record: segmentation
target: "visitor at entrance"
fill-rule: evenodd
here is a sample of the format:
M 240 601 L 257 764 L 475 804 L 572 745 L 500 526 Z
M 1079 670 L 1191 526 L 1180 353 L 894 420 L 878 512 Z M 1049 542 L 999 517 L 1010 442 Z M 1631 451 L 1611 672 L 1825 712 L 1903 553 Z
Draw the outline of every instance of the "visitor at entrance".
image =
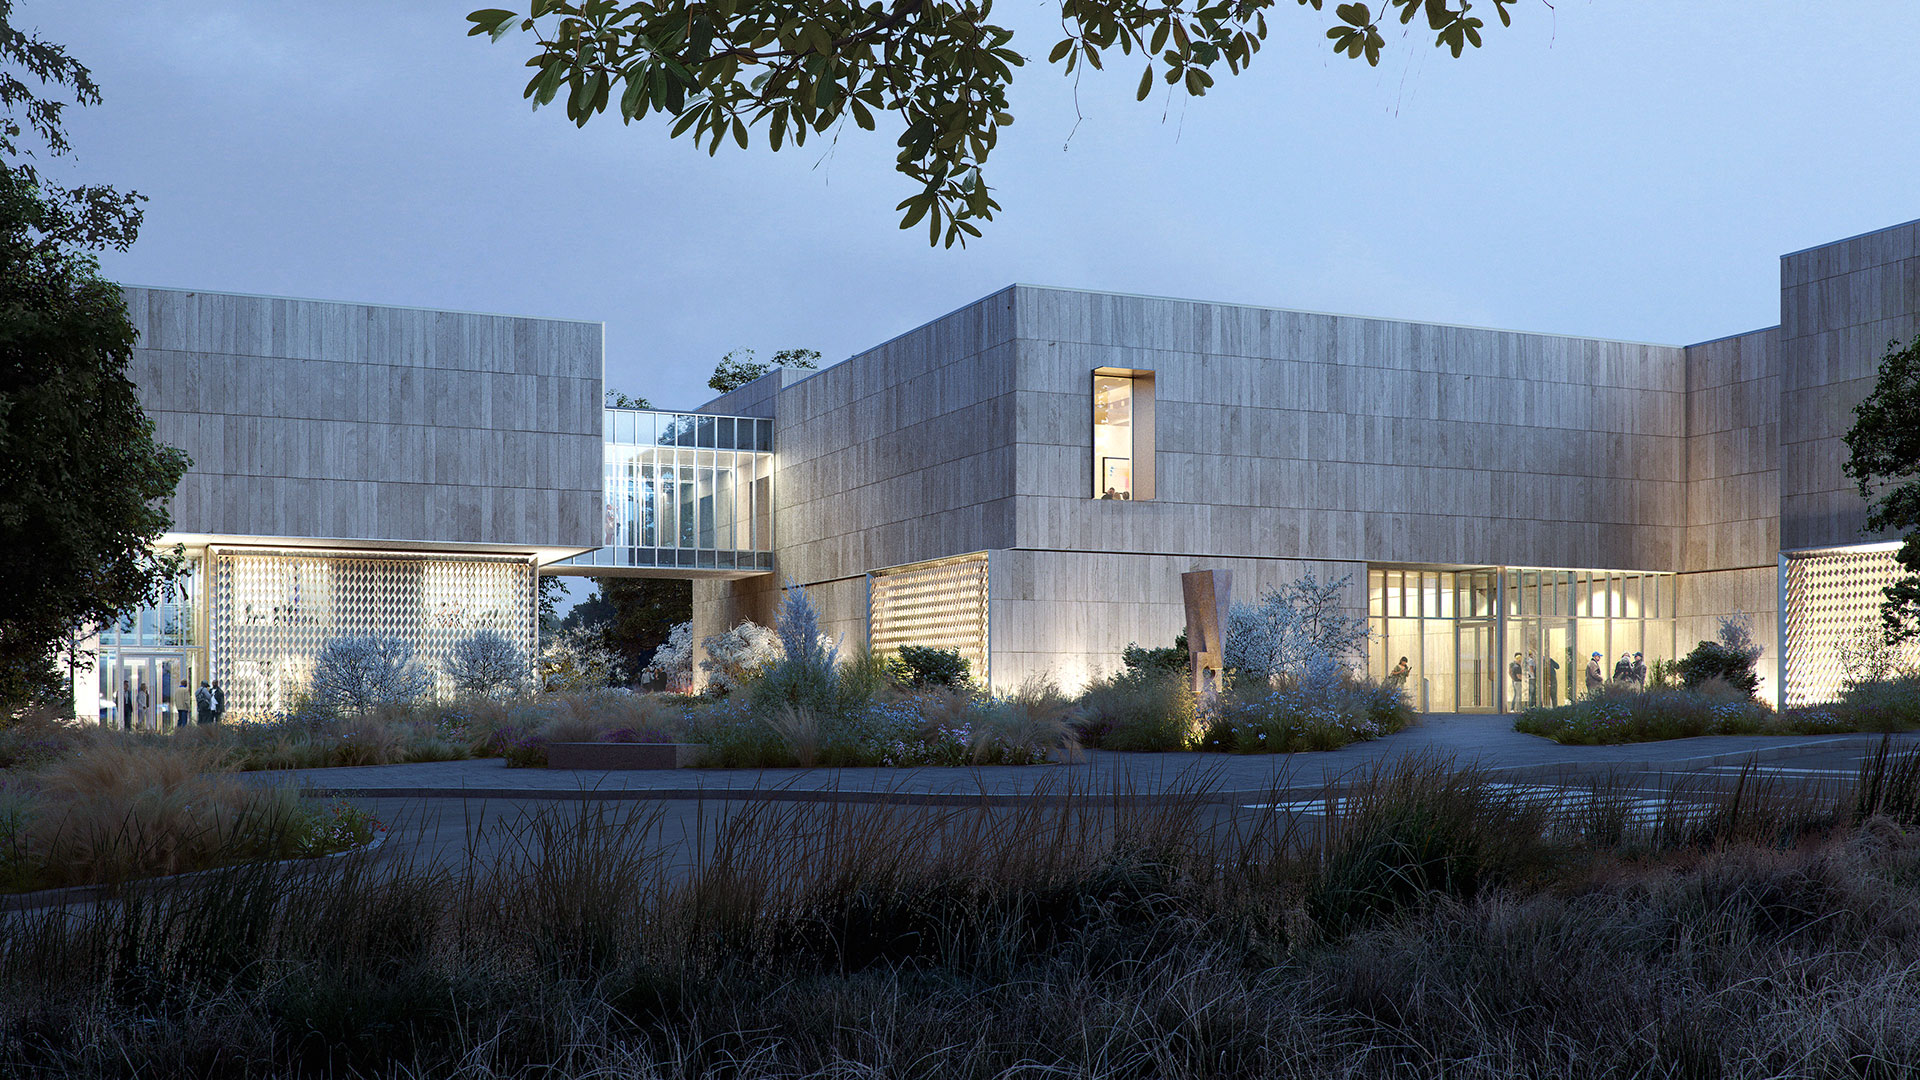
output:
M 1633 681 L 1633 661 L 1631 655 L 1623 653 L 1617 661 L 1613 670 L 1612 679 L 1616 684 L 1627 685 Z
M 152 699 L 147 686 L 144 682 L 139 685 L 135 698 L 138 726 L 140 730 L 147 730 L 150 725 L 150 714 Z
M 1590 696 L 1599 693 L 1604 684 L 1605 676 L 1602 664 L 1602 653 L 1595 650 L 1591 655 L 1585 670 L 1585 677 L 1586 691 Z
M 1538 702 L 1539 681 L 1537 659 L 1532 650 L 1528 650 L 1525 659 L 1526 702 L 1529 707 L 1537 706 Z
M 1557 706 L 1559 703 L 1557 699 L 1558 691 L 1558 672 L 1562 666 L 1550 655 L 1547 659 L 1547 667 L 1545 675 L 1545 682 L 1546 698 L 1549 706 Z
M 119 717 L 122 728 L 129 731 L 132 729 L 134 706 L 133 690 L 131 684 L 123 684 L 122 691 L 122 699 L 119 706 Z
M 1521 699 L 1524 670 L 1521 653 L 1515 652 L 1508 668 L 1511 686 L 1511 693 L 1509 697 L 1509 706 L 1517 706 Z
M 212 714 L 213 722 L 217 724 L 222 722 L 226 708 L 226 694 L 219 681 L 214 679 L 211 686 L 211 692 L 213 707 Z
M 1644 691 L 1647 675 L 1647 669 L 1642 652 L 1636 651 L 1633 655 L 1631 670 L 1631 676 L 1635 684 Z
M 199 687 L 195 693 L 196 719 L 198 724 L 205 724 L 213 722 L 213 695 L 206 680 L 202 680 Z
M 174 690 L 172 702 L 174 711 L 175 730 L 188 726 L 192 719 L 193 701 L 190 687 L 186 680 L 182 679 Z

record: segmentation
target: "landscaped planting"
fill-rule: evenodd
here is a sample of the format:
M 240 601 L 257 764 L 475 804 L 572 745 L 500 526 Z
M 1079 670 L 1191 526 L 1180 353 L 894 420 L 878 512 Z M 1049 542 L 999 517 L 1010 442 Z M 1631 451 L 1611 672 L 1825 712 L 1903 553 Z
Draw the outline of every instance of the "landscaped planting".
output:
M 223 770 L 220 752 L 205 747 L 104 744 L 81 748 L 32 770 L 10 770 L 0 782 L 0 891 L 17 892 L 71 885 L 111 884 L 263 859 L 312 857 L 345 850 L 370 841 L 377 826 L 365 812 L 344 803 L 316 803 L 285 787 L 245 785 Z
M 773 802 L 719 805 L 697 859 L 659 809 L 626 802 L 557 802 L 504 825 L 454 867 L 435 861 L 236 867 L 116 903 L 16 915 L 0 942 L 0 1060 L 10 1072 L 89 1079 L 132 1075 L 677 1077 L 1026 1076 L 1109 1078 L 1509 1077 L 1904 1076 L 1920 1070 L 1920 810 L 1920 759 L 1880 755 L 1851 790 L 1811 794 L 1746 778 L 1630 816 L 1630 793 L 1601 786 L 1588 799 L 1545 803 L 1483 773 L 1412 760 L 1364 777 L 1324 824 L 1307 831 L 1281 811 L 1222 813 L 1202 784 L 1154 802 L 1077 797 L 1062 785 L 1000 808 Z
M 1642 691 L 1618 686 L 1592 697 L 1560 707 L 1527 710 L 1516 719 L 1515 729 L 1566 744 L 1600 745 L 1716 735 L 1793 735 L 1920 730 L 1920 676 L 1908 675 L 1847 688 L 1836 702 L 1777 710 L 1730 687 L 1709 685 L 1698 689 L 1671 688 Z

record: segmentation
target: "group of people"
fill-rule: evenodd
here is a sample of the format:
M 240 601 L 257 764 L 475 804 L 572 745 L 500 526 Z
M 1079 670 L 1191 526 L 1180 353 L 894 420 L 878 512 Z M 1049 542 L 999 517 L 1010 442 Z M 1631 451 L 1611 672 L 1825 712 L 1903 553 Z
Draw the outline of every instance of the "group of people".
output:
M 154 709 L 157 704 L 171 704 L 176 728 L 183 728 L 193 723 L 207 724 L 220 722 L 226 709 L 226 693 L 218 680 L 202 681 L 197 691 L 190 691 L 187 680 L 181 680 L 166 702 L 157 702 L 144 681 L 136 687 L 130 683 L 123 688 L 120 709 L 121 727 L 126 730 L 153 729 L 155 717 Z M 160 725 L 164 728 L 164 716 Z
M 1551 657 L 1545 657 L 1544 670 L 1532 651 L 1524 653 L 1516 652 L 1508 666 L 1508 674 L 1512 687 L 1509 706 L 1516 707 L 1523 703 L 1529 706 L 1540 704 L 1541 681 L 1544 675 L 1544 702 L 1549 705 L 1559 704 L 1559 673 L 1562 666 Z M 1642 652 L 1637 651 L 1622 655 L 1614 665 L 1610 681 L 1616 685 L 1645 687 L 1648 671 Z M 1594 650 L 1584 671 L 1586 692 L 1591 695 L 1600 692 L 1609 682 L 1603 663 L 1603 653 Z M 1384 681 L 1388 686 L 1404 688 L 1411 671 L 1409 657 L 1401 656 Z M 1569 696 L 1574 688 L 1569 684 Z

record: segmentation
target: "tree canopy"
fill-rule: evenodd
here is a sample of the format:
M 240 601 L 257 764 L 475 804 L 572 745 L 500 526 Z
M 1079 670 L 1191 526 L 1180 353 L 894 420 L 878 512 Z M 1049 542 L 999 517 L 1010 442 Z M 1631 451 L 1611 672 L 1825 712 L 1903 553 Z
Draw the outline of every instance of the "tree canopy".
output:
M 498 40 L 516 31 L 534 35 L 533 74 L 523 92 L 538 108 L 565 93 L 567 118 L 581 126 L 614 104 L 624 123 L 659 113 L 671 119 L 670 138 L 689 134 L 713 155 L 729 140 L 745 150 L 756 127 L 774 152 L 847 122 L 872 131 L 884 113 L 900 127 L 896 168 L 916 189 L 897 205 L 903 230 L 925 222 L 930 244 L 964 244 L 999 207 L 981 173 L 1003 127 L 1012 123 L 1007 89 L 1028 56 L 1013 47 L 1013 31 L 992 22 L 993 0 L 536 0 L 524 14 L 495 7 L 471 12 L 469 33 Z M 1105 67 L 1115 51 L 1144 62 L 1136 96 L 1144 101 L 1158 82 L 1192 96 L 1205 95 L 1220 67 L 1237 74 L 1250 63 L 1268 34 L 1267 12 L 1281 0 L 1057 0 L 1062 33 L 1046 57 L 1068 73 Z M 1436 45 L 1455 56 L 1482 44 L 1481 6 L 1469 0 L 1381 0 L 1377 11 L 1365 2 L 1337 3 L 1325 35 L 1336 54 L 1376 65 L 1387 43 L 1382 27 L 1423 20 Z M 1513 0 L 1480 0 L 1506 27 Z M 1319 12 L 1324 0 L 1294 0 Z
M 792 367 L 811 370 L 816 369 L 821 355 L 817 350 L 796 348 L 783 349 L 775 352 L 772 364 L 757 362 L 753 348 L 735 349 L 722 357 L 709 381 L 709 387 L 719 393 L 726 393 L 752 382 L 766 374 L 775 367 Z
M 1875 388 L 1855 410 L 1855 422 L 1844 438 L 1851 456 L 1842 468 L 1871 506 L 1865 528 L 1871 532 L 1893 531 L 1902 534 L 1903 543 L 1895 557 L 1906 574 L 1886 589 L 1880 612 L 1887 640 L 1894 643 L 1920 638 L 1920 338 L 1918 334 L 1910 344 L 1892 341 L 1880 363 Z
M 181 553 L 156 553 L 151 546 L 172 524 L 165 505 L 189 463 L 180 451 L 153 443 L 153 429 L 125 372 L 136 336 L 119 286 L 100 277 L 97 262 L 83 248 L 128 248 L 139 229 L 141 196 L 97 184 L 65 188 L 45 182 L 32 165 L 27 130 L 51 157 L 70 151 L 60 120 L 66 104 L 28 84 L 67 89 L 78 105 L 97 104 L 101 95 L 89 71 L 59 46 L 13 28 L 11 0 L 0 0 L 0 460 L 7 464 L 0 472 L 0 720 L 63 689 L 53 667 L 54 653 L 91 625 L 106 623 L 169 589 L 181 565 Z
M 45 688 L 52 651 L 87 624 L 105 623 L 158 594 L 178 571 L 179 557 L 156 554 L 151 546 L 172 523 L 165 505 L 189 463 L 180 451 L 153 443 L 153 427 L 124 372 L 136 337 L 120 287 L 99 277 L 95 261 L 55 238 L 59 218 L 22 173 L 0 163 L 0 457 L 7 465 L 0 473 L 0 712 L 10 712 Z

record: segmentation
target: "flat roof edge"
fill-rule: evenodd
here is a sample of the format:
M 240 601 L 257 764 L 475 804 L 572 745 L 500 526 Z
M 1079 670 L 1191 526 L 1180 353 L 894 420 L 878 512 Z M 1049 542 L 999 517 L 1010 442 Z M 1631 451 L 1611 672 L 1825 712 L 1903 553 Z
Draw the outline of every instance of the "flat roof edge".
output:
M 1009 288 L 1027 288 L 1039 290 L 1111 296 L 1189 304 L 1200 304 L 1334 318 L 1469 330 L 1539 337 L 1547 337 L 1684 350 L 1685 346 L 1671 343 L 1510 328 L 1406 318 L 1325 311 L 1221 300 L 1212 300 L 1040 284 L 1027 282 L 1017 282 Z
M 282 300 L 306 303 L 332 304 L 496 318 L 559 322 L 602 327 L 604 333 L 605 321 L 566 317 L 479 311 L 475 310 L 385 303 L 375 301 L 335 299 L 245 292 L 234 290 L 193 288 L 124 282 L 115 282 L 121 288 L 165 292 L 233 296 L 253 299 Z

